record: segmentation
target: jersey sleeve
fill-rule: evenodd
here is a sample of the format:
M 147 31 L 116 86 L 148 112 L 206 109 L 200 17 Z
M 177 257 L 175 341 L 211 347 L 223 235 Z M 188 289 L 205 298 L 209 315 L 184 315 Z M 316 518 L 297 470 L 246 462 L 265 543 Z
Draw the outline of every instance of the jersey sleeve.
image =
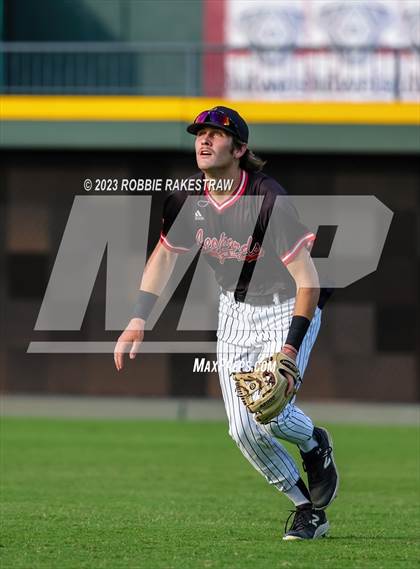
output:
M 262 217 L 267 231 L 266 237 L 273 248 L 277 256 L 285 266 L 291 262 L 304 247 L 310 251 L 316 238 L 315 234 L 306 227 L 301 221 L 292 200 L 285 192 L 274 180 L 270 180 L 270 186 L 266 195 L 263 205 Z
M 183 192 L 175 191 L 166 198 L 163 209 L 162 225 L 160 237 L 160 242 L 170 251 L 178 253 L 184 253 L 189 251 L 192 247 L 194 243 L 194 238 L 188 213 L 189 210 L 187 197 Z

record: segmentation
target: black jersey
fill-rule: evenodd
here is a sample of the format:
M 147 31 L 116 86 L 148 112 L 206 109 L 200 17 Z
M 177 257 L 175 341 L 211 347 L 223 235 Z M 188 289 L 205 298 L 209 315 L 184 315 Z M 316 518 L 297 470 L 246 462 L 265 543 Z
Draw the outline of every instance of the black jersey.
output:
M 222 202 L 217 202 L 205 187 L 195 194 L 185 191 L 174 191 L 165 201 L 163 215 L 161 242 L 169 250 L 180 253 L 188 251 L 195 245 L 201 248 L 201 252 L 214 271 L 217 282 L 223 289 L 236 292 L 237 298 L 244 299 L 246 295 L 257 296 L 278 293 L 282 300 L 295 295 L 295 284 L 286 266 L 303 247 L 310 249 L 316 236 L 302 224 L 295 209 L 283 188 L 272 178 L 260 172 L 252 173 L 242 171 L 239 187 Z M 202 173 L 192 177 L 198 180 L 204 178 Z

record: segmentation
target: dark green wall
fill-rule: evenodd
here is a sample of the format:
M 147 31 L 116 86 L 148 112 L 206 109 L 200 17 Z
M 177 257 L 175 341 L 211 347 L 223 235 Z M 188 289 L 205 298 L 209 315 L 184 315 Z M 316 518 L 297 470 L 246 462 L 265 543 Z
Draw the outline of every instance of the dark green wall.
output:
M 81 0 L 43 0 L 39 3 L 32 0 L 5 0 L 6 8 L 6 38 L 10 41 L 100 41 L 117 39 L 120 29 L 120 24 L 118 16 L 118 5 L 115 1 Z
M 87 121 L 3 121 L 0 148 L 34 148 L 111 149 L 149 149 L 153 148 L 177 150 L 183 149 L 190 150 L 193 145 L 193 138 L 186 133 L 186 124 L 182 122 Z M 292 152 L 335 152 L 414 154 L 420 154 L 420 141 L 418 128 L 414 126 L 384 125 L 252 124 L 251 131 L 250 146 L 257 151 Z
M 197 42 L 201 41 L 202 19 L 202 0 L 128 0 L 127 4 L 131 13 L 130 20 L 127 26 L 127 34 L 124 39 L 128 39 L 132 41 L 146 41 Z
M 202 4 L 200 0 L 20 0 L 5 0 L 7 23 L 7 31 L 6 38 L 11 41 L 102 41 L 107 40 L 197 42 L 201 40 L 201 22 Z

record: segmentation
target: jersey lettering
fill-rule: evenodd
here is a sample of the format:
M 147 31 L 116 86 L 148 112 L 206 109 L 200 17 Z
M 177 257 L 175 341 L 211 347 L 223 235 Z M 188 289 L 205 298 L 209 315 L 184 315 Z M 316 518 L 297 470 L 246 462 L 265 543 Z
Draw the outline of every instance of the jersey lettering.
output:
M 201 228 L 196 231 L 196 243 L 202 248 L 202 252 L 210 255 L 218 259 L 222 265 L 226 259 L 235 259 L 241 262 L 245 261 L 250 262 L 255 261 L 264 256 L 265 252 L 258 241 L 252 247 L 252 236 L 250 235 L 245 243 L 242 244 L 227 235 L 223 232 L 217 237 L 204 237 L 204 230 Z

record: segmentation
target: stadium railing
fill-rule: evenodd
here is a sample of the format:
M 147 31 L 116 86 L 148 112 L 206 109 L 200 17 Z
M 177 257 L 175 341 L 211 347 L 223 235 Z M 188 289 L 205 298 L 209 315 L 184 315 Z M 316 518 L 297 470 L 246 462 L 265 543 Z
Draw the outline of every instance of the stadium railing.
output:
M 401 99 L 401 68 L 403 54 L 418 57 L 415 49 L 380 49 L 370 46 L 354 48 L 310 47 L 259 47 L 234 48 L 223 45 L 209 45 L 189 43 L 166 43 L 72 42 L 0 42 L 0 93 L 5 94 L 64 94 L 176 96 L 222 95 L 223 86 L 215 82 L 214 93 L 209 92 L 208 81 L 204 90 L 204 75 L 223 66 L 223 58 L 227 55 L 245 53 L 259 54 L 267 59 L 283 58 L 291 54 L 304 54 L 308 59 L 308 68 L 312 66 L 311 57 L 317 57 L 313 64 L 322 65 L 321 53 L 343 53 L 353 59 L 362 56 L 369 67 L 369 58 L 376 54 L 386 52 L 391 62 L 391 100 Z M 336 65 L 341 65 L 338 58 Z

